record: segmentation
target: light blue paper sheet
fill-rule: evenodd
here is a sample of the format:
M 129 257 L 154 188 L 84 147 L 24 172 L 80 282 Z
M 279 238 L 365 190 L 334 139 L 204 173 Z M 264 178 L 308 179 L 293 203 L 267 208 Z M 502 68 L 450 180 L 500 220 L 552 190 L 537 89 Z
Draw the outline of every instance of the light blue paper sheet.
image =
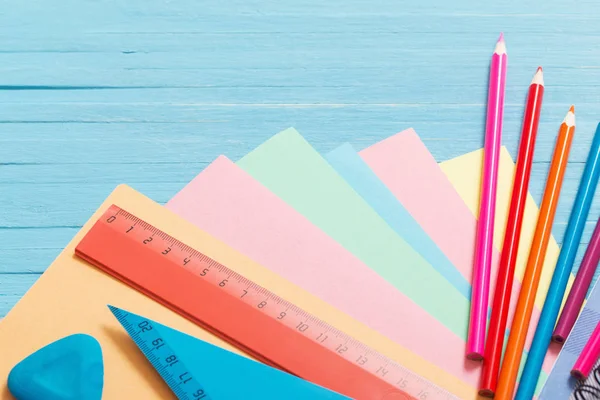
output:
M 467 281 L 435 243 L 426 233 L 420 225 L 402 205 L 385 185 L 369 167 L 349 143 L 347 143 L 324 155 L 326 160 L 345 180 L 387 223 L 400 236 L 437 270 L 447 280 L 463 294 L 465 298 L 470 299 L 471 286 Z

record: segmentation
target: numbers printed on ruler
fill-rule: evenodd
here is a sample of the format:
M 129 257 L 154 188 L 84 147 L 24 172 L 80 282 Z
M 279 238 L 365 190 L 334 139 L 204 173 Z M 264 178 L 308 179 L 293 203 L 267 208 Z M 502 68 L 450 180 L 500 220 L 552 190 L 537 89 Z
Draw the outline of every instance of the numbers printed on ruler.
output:
M 433 385 L 428 381 L 370 349 L 342 332 L 332 327 L 250 281 L 224 266 L 171 237 L 118 207 L 114 207 L 113 212 L 104 214 L 103 219 L 115 230 L 133 238 L 144 245 L 160 254 L 229 294 L 284 324 L 357 365 L 420 400 L 443 399 L 455 398 L 453 395 Z
M 191 374 L 184 364 L 179 361 L 175 353 L 157 332 L 150 321 L 144 320 L 134 323 L 128 320 L 129 315 L 120 310 L 114 310 L 115 315 L 119 321 L 125 328 L 130 335 L 165 381 L 178 397 L 180 399 L 210 400 L 206 392 Z

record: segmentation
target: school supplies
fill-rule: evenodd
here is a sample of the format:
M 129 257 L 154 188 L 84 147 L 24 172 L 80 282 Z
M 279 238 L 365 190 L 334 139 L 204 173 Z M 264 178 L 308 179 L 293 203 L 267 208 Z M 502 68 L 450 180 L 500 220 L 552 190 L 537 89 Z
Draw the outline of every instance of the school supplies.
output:
M 260 360 L 342 394 L 359 399 L 377 399 L 407 394 L 416 398 L 427 391 L 429 397 L 440 399 L 455 398 L 449 393 L 444 391 L 336 329 L 231 270 L 124 210 L 113 204 L 98 220 L 76 247 L 76 254 L 90 263 L 244 350 Z
M 59 395 L 61 399 L 100 400 L 102 396 L 104 373 L 102 351 L 98 342 L 92 336 L 84 334 L 73 334 L 55 341 L 36 351 L 20 362 L 13 368 L 8 376 L 7 387 L 16 400 L 57 399 Z
M 492 397 L 495 391 L 502 353 L 514 280 L 514 273 L 518 250 L 531 170 L 544 89 L 542 70 L 540 66 L 535 74 L 531 83 L 524 115 L 521 139 L 506 228 L 498 272 L 485 350 L 480 388 L 480 394 L 485 396 Z
M 570 291 L 568 287 L 569 294 L 564 308 L 561 313 L 560 317 L 554 332 L 553 340 L 559 342 L 564 342 L 581 308 L 584 298 L 592 279 L 600 257 L 600 249 L 596 249 L 600 244 L 600 229 L 598 226 L 599 218 L 589 243 L 577 275 L 576 281 Z M 592 152 L 600 135 L 600 122 L 596 130 L 588 159 L 588 163 L 592 156 Z M 588 167 L 586 163 L 586 169 L 585 173 Z M 583 175 L 581 185 L 583 184 Z
M 595 363 L 597 362 L 600 355 L 600 323 L 598 323 L 595 328 L 574 365 L 571 371 L 571 374 L 578 379 L 586 379 L 591 371 Z
M 424 228 L 446 254 L 459 262 L 462 255 L 461 272 L 470 276 L 472 269 L 471 261 L 474 253 L 475 216 L 478 206 L 478 183 L 480 179 L 483 154 L 481 150 L 475 151 L 438 164 L 414 130 L 409 129 L 384 140 L 360 152 L 361 156 L 396 197 Z M 498 222 L 495 237 L 504 237 L 503 228 L 507 213 L 514 172 L 514 163 L 505 147 L 501 150 L 497 206 Z M 514 292 L 518 293 L 528 254 L 528 248 L 532 240 L 538 213 L 538 209 L 531 195 L 527 195 L 521 240 L 515 273 Z M 545 269 L 551 268 L 558 255 L 558 246 L 551 236 L 544 264 Z M 543 270 L 540 282 L 540 289 L 536 298 L 536 305 L 542 305 L 546 294 L 541 292 L 551 279 L 551 271 Z M 549 372 L 558 353 L 553 351 L 549 353 L 544 364 L 544 371 Z M 509 311 L 509 324 L 517 304 L 515 295 Z M 536 322 L 540 312 L 536 307 L 532 315 L 532 321 Z M 534 334 L 530 332 L 527 337 L 526 350 Z M 495 274 L 492 273 L 492 288 L 495 281 Z M 464 263 L 468 256 L 469 263 Z
M 542 389 L 538 398 L 543 400 L 566 399 L 574 399 L 581 400 L 594 399 L 600 396 L 600 370 L 596 364 L 597 373 L 592 373 L 586 380 L 582 382 L 572 376 L 570 372 L 591 336 L 594 330 L 600 321 L 600 285 L 596 282 L 581 313 L 563 346 L 553 369 Z
M 444 250 L 445 255 L 451 254 L 456 257 L 467 254 L 473 256 L 473 242 L 478 195 L 477 183 L 481 173 L 482 150 L 475 151 L 438 164 L 415 132 L 409 129 L 388 138 L 359 153 L 387 187 L 424 228 L 431 228 L 428 232 Z M 538 210 L 532 196 L 528 194 L 526 202 L 521 239 L 513 289 L 517 294 L 520 289 L 522 266 L 526 262 L 526 253 L 533 236 Z M 514 171 L 514 163 L 505 147 L 501 150 L 497 207 L 498 221 L 505 221 L 509 203 Z M 547 269 L 558 257 L 558 246 L 551 236 L 544 265 Z M 555 348 L 547 354 L 543 371 L 550 372 L 558 352 Z M 509 323 L 512 319 L 517 300 L 515 295 L 509 311 Z M 549 282 L 551 275 L 551 270 L 549 274 L 543 272 L 540 287 Z M 531 320 L 536 322 L 540 312 L 535 308 Z M 526 346 L 527 350 L 534 333 L 530 332 L 527 337 Z M 536 304 L 544 299 L 545 294 L 537 293 Z M 498 228 L 494 237 L 504 237 L 502 229 Z M 466 366 L 465 370 L 480 374 L 479 370 Z M 471 274 L 471 267 L 465 264 L 464 273 Z M 541 375 L 540 381 L 545 382 L 545 376 Z M 492 287 L 495 279 L 492 274 Z M 478 386 L 479 376 L 475 382 Z M 505 225 L 499 222 L 496 226 Z
M 481 178 L 483 151 L 480 149 L 449 160 L 444 161 L 439 164 L 443 172 L 470 211 L 474 216 L 478 210 L 479 194 L 475 182 L 479 182 Z M 508 218 L 509 208 L 515 172 L 515 162 L 504 145 L 501 150 L 498 186 L 496 218 L 494 241 L 497 248 L 501 250 L 505 234 L 506 222 Z M 525 204 L 525 208 L 515 269 L 513 293 L 519 292 L 527 263 L 530 248 L 536 228 L 539 209 L 532 195 L 528 193 Z M 552 276 L 552 270 L 558 258 L 559 250 L 558 244 L 553 236 L 551 236 L 548 246 L 538 292 L 535 301 L 535 306 L 532 321 L 539 316 Z M 511 311 L 509 311 L 509 325 L 514 311 L 511 304 Z M 511 301 L 516 307 L 516 296 L 512 296 Z M 492 274 L 492 287 L 497 275 Z M 575 277 L 571 278 L 570 285 Z M 441 200 L 439 208 L 443 205 Z
M 481 358 L 481 351 L 465 355 L 464 342 L 475 348 L 469 335 L 474 330 L 485 331 L 487 309 L 479 303 L 489 301 L 490 274 L 495 258 L 494 242 L 496 213 L 502 149 L 498 134 L 485 143 L 479 226 L 476 230 L 471 208 L 463 204 L 457 192 L 449 196 L 461 206 L 447 209 L 419 222 L 349 145 L 329 157 L 320 155 L 292 130 L 276 136 L 243 158 L 235 168 L 248 170 L 242 181 L 257 177 L 261 182 L 252 181 L 253 193 L 243 193 L 240 187 L 210 201 L 225 203 L 242 199 L 250 204 L 238 207 L 252 214 L 252 220 L 223 207 L 217 212 L 210 206 L 203 210 L 229 226 L 224 230 L 203 229 L 205 221 L 190 218 L 152 222 L 163 209 L 145 218 L 146 207 L 127 209 L 117 202 L 108 203 L 91 228 L 87 227 L 79 245 L 70 248 L 88 263 L 75 261 L 72 253 L 53 264 L 62 284 L 49 305 L 40 301 L 34 288 L 27 309 L 36 306 L 61 324 L 61 316 L 84 313 L 98 305 L 92 296 L 117 298 L 118 305 L 132 303 L 144 310 L 134 325 L 125 325 L 131 338 L 92 311 L 90 321 L 78 323 L 98 336 L 102 346 L 111 340 L 125 354 L 132 336 L 137 345 L 149 343 L 138 336 L 146 330 L 161 331 L 159 320 L 144 312 L 172 308 L 181 319 L 191 319 L 201 328 L 194 332 L 202 349 L 195 357 L 214 353 L 217 365 L 241 365 L 245 376 L 260 375 L 259 381 L 275 371 L 313 387 L 358 398 L 383 397 L 415 398 L 442 397 L 469 399 L 476 394 L 472 376 L 478 372 L 465 358 Z M 181 357 L 170 354 L 176 346 L 158 346 L 155 360 L 150 349 L 139 346 L 166 381 L 155 375 L 142 374 L 153 387 L 119 395 L 151 398 L 161 394 L 210 398 L 209 392 L 198 380 L 186 378 L 190 373 Z M 480 238 L 476 250 L 463 259 L 475 257 L 475 272 L 465 270 L 463 264 L 453 272 L 449 255 L 431 252 L 415 238 L 440 221 L 429 222 L 455 209 L 468 218 L 444 233 L 461 236 L 463 226 Z M 499 134 L 502 110 L 494 100 L 503 101 L 504 84 L 491 84 L 490 97 L 501 87 L 501 93 L 489 101 L 490 112 L 500 118 L 489 118 Z M 110 364 L 138 369 L 135 355 L 124 362 L 109 343 Z M 464 312 L 471 276 L 477 281 L 471 316 Z M 427 167 L 446 188 L 455 189 L 436 162 Z M 27 334 L 7 356 L 8 364 L 27 346 L 35 347 Z M 91 264 L 109 272 L 116 280 L 82 279 L 103 276 L 87 274 Z M 444 191 L 424 190 L 416 184 L 409 200 Z M 56 335 L 49 319 L 42 315 L 43 337 Z M 179 214 L 187 218 L 187 207 L 205 207 L 196 199 L 188 199 Z M 418 165 L 410 173 L 425 186 L 436 186 L 425 179 Z M 24 327 L 12 319 L 0 334 L 13 333 Z M 273 206 L 286 210 L 285 220 L 274 222 L 281 215 L 261 208 Z M 536 295 L 530 295 L 527 320 L 534 319 Z M 183 236 L 192 232 L 200 238 L 192 240 L 194 251 L 179 234 L 183 225 Z M 470 248 L 469 236 L 458 239 L 462 250 Z M 146 297 L 119 289 L 124 285 L 140 290 Z M 176 376 L 181 384 L 190 383 L 190 392 L 174 386 Z M 445 356 L 459 349 L 462 357 L 446 361 Z M 151 308 L 147 296 L 167 307 Z M 423 203 L 439 205 L 448 200 L 442 197 Z M 396 321 L 384 322 L 385 312 L 393 312 Z M 56 283 L 52 274 L 37 287 L 48 287 L 47 281 Z M 261 397 L 277 397 L 277 384 L 272 394 L 265 390 Z M 82 271 L 63 273 L 63 264 Z M 446 264 L 436 265 L 435 255 L 445 257 Z M 182 331 L 176 334 L 188 337 L 190 349 L 195 339 Z M 288 222 L 303 220 L 289 229 L 281 227 Z M 362 288 L 371 279 L 378 287 Z M 141 379 L 133 374 L 131 381 L 136 386 Z M 399 209 L 407 222 L 395 218 Z M 237 185 L 235 180 L 223 180 L 222 184 Z M 106 386 L 114 396 L 116 384 Z M 74 208 L 71 221 L 81 216 Z M 553 357 L 547 354 L 546 370 Z M 525 334 L 521 348 L 528 348 Z M 440 349 L 440 341 L 452 350 Z M 298 318 L 287 317 L 290 309 Z M 273 196 L 265 203 L 266 192 Z M 106 381 L 118 382 L 114 375 Z M 505 290 L 519 286 L 507 284 Z M 301 225 L 306 231 L 294 231 Z
M 477 150 L 447 161 L 440 163 L 441 168 L 465 201 L 470 210 L 475 213 L 477 209 L 478 193 L 472 182 L 477 182 L 481 173 L 482 155 L 482 150 Z M 531 194 L 528 194 L 526 202 L 520 242 L 514 276 L 513 289 L 514 296 L 511 296 L 511 301 L 508 318 L 508 327 L 512 324 L 522 280 L 537 222 L 539 211 Z M 497 211 L 500 221 L 506 221 L 507 217 L 514 174 L 514 164 L 510 155 L 504 146 L 501 152 L 500 170 L 497 201 L 499 205 Z M 530 326 L 535 326 L 539 318 L 539 314 L 552 276 L 552 272 L 559 253 L 559 246 L 551 235 L 543 264 L 542 271 L 531 319 Z M 551 346 L 544 361 L 543 370 L 549 374 L 552 368 L 560 350 L 559 346 Z M 529 329 L 525 343 L 525 352 L 529 349 L 534 333 L 534 329 Z M 497 229 L 494 237 L 504 237 L 505 224 L 496 224 Z M 571 275 L 568 286 L 569 288 L 575 278 Z M 539 382 L 544 383 L 545 379 L 542 373 Z M 495 280 L 493 274 L 492 284 Z
M 554 332 L 552 339 L 554 342 L 563 343 L 568 336 L 578 316 L 600 260 L 600 217 L 596 223 L 595 228 L 583 258 L 575 279 L 573 286 L 570 291 L 564 307 Z
M 541 273 L 542 266 L 552 227 L 568 159 L 575 127 L 574 110 L 572 106 L 560 127 L 543 197 L 535 235 L 530 252 L 527 267 L 518 299 L 517 306 L 510 333 L 506 350 L 502 364 L 495 397 L 499 400 L 506 400 L 512 398 L 530 320 Z
M 600 361 L 596 362 L 585 381 L 577 380 L 578 383 L 573 391 L 569 397 L 569 400 L 597 400 L 600 396 Z
M 551 339 L 552 334 L 564 296 L 568 279 L 570 275 L 586 221 L 600 176 L 600 126 L 592 143 L 566 230 L 563 243 L 543 309 L 540 318 L 525 367 L 522 375 L 517 393 L 517 399 L 530 399 L 533 394 L 541 366 Z
M 474 360 L 483 360 L 487 322 L 490 279 L 492 258 L 493 239 L 499 157 L 501 142 L 507 62 L 506 48 L 503 34 L 501 34 L 492 57 L 489 86 L 484 154 L 484 162 L 479 215 L 478 219 L 473 270 L 472 290 L 469 325 L 466 353 L 466 358 Z
M 414 353 L 393 344 L 390 340 L 346 315 L 324 301 L 294 285 L 238 252 L 127 186 L 121 184 L 105 201 L 47 270 L 0 323 L 0 343 L 13 343 L 3 348 L 0 360 L 0 376 L 6 376 L 15 364 L 47 343 L 75 332 L 85 332 L 93 336 L 100 342 L 105 360 L 105 382 L 103 395 L 107 398 L 127 398 L 160 399 L 170 398 L 172 392 L 163 382 L 135 345 L 124 332 L 106 305 L 114 304 L 142 315 L 243 356 L 243 352 L 158 303 L 74 256 L 74 247 L 107 208 L 114 203 L 122 208 L 135 210 L 137 216 L 184 242 L 253 281 L 283 299 L 290 302 L 339 330 L 352 333 L 353 337 L 379 353 L 384 352 L 397 363 L 412 357 L 411 369 L 437 377 L 439 385 L 449 389 L 460 399 L 473 398 L 474 390 L 455 378 L 450 377 L 436 365 L 414 358 Z M 0 394 L 4 395 L 7 389 L 4 382 L 0 382 Z M 35 320 L 36 329 L 31 329 L 31 320 Z M 13 337 L 20 337 L 18 342 L 12 341 Z
M 400 346 L 412 350 L 401 354 L 402 364 L 437 384 L 444 386 L 441 371 L 470 386 L 470 392 L 475 398 L 479 372 L 474 362 L 465 363 L 464 354 L 465 337 L 458 337 L 351 253 L 232 162 L 222 155 L 207 167 L 173 197 L 165 206 L 183 218 L 292 283 L 300 287 L 385 336 L 388 340 L 375 340 L 381 346 L 379 352 L 391 358 Z M 430 368 L 415 369 L 419 364 L 417 355 L 440 368 L 435 374 Z M 392 318 L 389 310 L 394 310 Z
M 459 338 L 447 331 L 414 304 L 404 302 L 403 295 L 392 286 L 276 196 L 225 157 L 221 156 L 207 167 L 166 204 L 167 208 L 293 283 L 301 287 L 416 353 L 471 386 L 472 394 L 476 394 L 480 371 L 475 362 L 464 363 L 464 349 L 465 337 Z M 414 163 L 415 175 L 427 181 L 434 170 L 447 182 L 436 161 L 419 157 Z M 511 186 L 504 183 L 514 165 L 504 148 L 501 158 L 501 189 Z M 421 141 L 403 141 L 401 156 L 425 152 Z M 479 167 L 477 159 L 469 154 L 450 161 L 464 165 L 465 171 Z M 440 374 L 424 370 L 414 371 L 443 387 L 443 382 L 437 380 Z M 401 359 L 403 365 L 413 368 L 412 360 L 405 355 Z M 391 356 L 393 346 L 383 346 L 380 351 Z M 535 204 L 528 204 L 529 213 L 538 213 Z M 331 290 L 331 281 L 337 286 L 348 290 Z M 508 205 L 508 195 L 498 199 Z M 394 309 L 394 318 L 389 318 L 389 309 Z M 548 363 L 544 370 L 549 371 L 552 364 Z M 418 197 L 419 192 L 411 192 L 412 196 Z M 469 180 L 474 187 L 477 180 Z M 414 322 L 405 325 L 406 320 Z
M 479 197 L 479 184 L 481 177 L 483 151 L 479 150 L 471 152 L 438 164 L 414 130 L 408 129 L 379 142 L 359 152 L 361 157 L 398 200 L 423 228 L 467 280 L 471 281 L 474 250 L 474 240 Z M 503 238 L 514 173 L 514 162 L 504 146 L 501 150 L 497 200 L 495 239 Z M 527 260 L 529 246 L 533 238 L 539 208 L 529 194 L 526 201 L 525 212 L 517 261 L 513 291 L 518 293 Z M 544 265 L 532 321 L 537 321 L 551 277 L 551 267 L 555 264 L 559 250 L 556 241 L 551 236 Z M 494 256 L 490 289 L 494 290 L 498 257 Z M 514 313 L 516 299 L 509 310 L 509 323 Z M 496 244 L 499 249 L 502 244 L 500 239 Z
M 157 372 L 179 399 L 213 400 L 218 399 L 252 399 L 256 400 L 283 399 L 321 399 L 342 400 L 348 398 L 284 372 L 238 355 L 137 314 L 109 305 L 110 310 Z
M 301 308 L 310 309 L 312 314 L 319 314 L 321 319 L 325 319 L 328 322 L 332 322 L 338 327 L 347 332 L 353 332 L 361 342 L 366 343 L 371 347 L 393 359 L 396 362 L 401 361 L 403 366 L 406 359 L 411 361 L 407 365 L 417 373 L 429 379 L 433 376 L 436 384 L 450 390 L 462 399 L 475 398 L 476 390 L 476 383 L 472 386 L 459 379 L 449 377 L 445 371 L 433 364 L 425 363 L 409 350 L 395 344 L 390 340 L 381 335 L 376 335 L 362 325 L 355 322 L 346 324 L 340 322 L 340 320 L 335 320 L 339 317 L 339 313 L 333 318 L 327 315 L 327 310 L 332 310 L 325 302 L 318 302 L 319 306 L 311 306 L 305 303 L 304 296 L 296 298 L 296 294 L 303 292 L 296 289 L 291 289 L 282 279 L 271 281 L 269 278 L 266 283 L 263 279 L 263 286 L 267 286 L 268 288 L 293 299 L 293 302 L 297 304 L 303 304 Z M 193 196 L 181 203 L 184 209 L 199 209 L 197 215 L 199 219 L 203 221 L 212 218 L 209 233 L 228 243 L 231 241 L 232 247 L 226 246 L 227 251 L 235 253 L 231 248 L 235 248 L 263 264 L 267 259 L 271 263 L 275 263 L 276 259 L 272 257 L 268 258 L 265 255 L 266 252 L 276 255 L 281 251 L 283 257 L 279 262 L 286 259 L 285 255 L 296 254 L 297 250 L 291 253 L 288 251 L 295 249 L 292 247 L 282 247 L 280 248 L 276 245 L 269 249 L 260 243 L 265 231 L 261 231 L 261 218 L 258 218 L 244 229 L 239 231 L 236 238 L 235 231 L 217 230 L 215 228 L 220 220 L 226 221 L 227 219 L 224 213 L 217 213 L 213 214 L 211 211 L 215 205 L 220 203 L 229 204 L 228 207 L 239 208 L 239 210 L 231 216 L 227 226 L 231 228 L 231 223 L 237 218 L 244 215 L 245 212 L 252 212 L 252 207 L 241 207 L 240 203 L 236 203 L 240 198 L 238 192 L 224 188 L 219 190 L 217 195 L 213 196 L 210 202 L 205 202 L 203 197 L 199 197 L 203 200 L 194 199 Z M 105 287 L 102 282 L 93 278 L 91 279 L 85 279 L 86 284 L 76 291 L 72 290 L 71 285 L 67 285 L 63 291 L 61 283 L 61 292 L 57 294 L 59 303 L 65 301 L 58 306 L 56 310 L 51 311 L 47 310 L 48 303 L 40 300 L 39 299 L 34 311 L 24 313 L 20 312 L 21 318 L 29 318 L 30 314 L 44 322 L 49 314 L 56 320 L 61 320 L 61 313 L 62 314 L 73 312 L 74 309 L 79 309 L 81 304 L 86 306 L 79 312 L 84 313 L 86 308 L 96 308 L 98 305 L 88 297 L 93 296 L 99 297 L 101 301 L 100 305 L 110 302 L 113 295 L 120 299 L 123 294 L 114 287 Z M 248 202 L 254 202 L 269 209 L 273 208 L 272 212 L 264 221 L 270 223 L 264 225 L 263 229 L 273 229 L 272 235 L 276 236 L 280 234 L 282 228 L 288 223 L 293 223 L 294 228 L 302 226 L 301 232 L 311 232 L 310 235 L 315 235 L 314 230 L 306 231 L 308 222 L 304 217 L 304 225 L 298 225 L 297 222 L 301 218 L 299 216 L 292 220 L 287 217 L 282 221 L 283 225 L 274 225 L 270 222 L 270 218 L 277 219 L 280 214 L 288 215 L 289 211 L 282 207 L 283 203 L 274 207 L 275 203 L 270 200 L 261 205 L 265 197 L 258 197 L 253 195 L 248 198 Z M 338 244 L 333 245 L 335 242 L 325 234 L 323 233 L 314 237 L 319 242 L 329 243 L 326 248 L 328 250 L 320 249 L 326 252 L 319 256 L 323 260 L 327 259 L 326 254 L 324 254 L 334 250 L 332 258 L 341 262 L 341 265 L 354 262 L 352 257 L 346 256 L 342 257 L 340 251 L 334 249 L 342 247 Z M 308 258 L 304 258 L 306 266 L 317 267 L 312 274 L 312 276 L 320 276 L 318 271 L 325 268 L 327 264 L 321 261 L 317 264 L 314 264 L 309 256 L 321 254 L 312 250 L 313 242 L 297 241 L 296 244 L 301 249 L 311 247 L 311 251 L 305 251 Z M 206 251 L 214 255 L 219 248 L 223 250 L 222 244 L 216 245 L 213 238 L 208 239 L 204 233 L 198 237 L 202 240 L 197 244 Z M 310 292 L 314 292 L 314 288 L 320 284 L 323 288 L 323 293 L 327 293 L 328 282 L 335 282 L 336 285 L 341 284 L 340 277 L 333 276 L 334 279 L 330 281 L 324 280 L 317 280 Z M 477 159 L 469 155 L 458 158 L 456 162 L 464 160 L 469 163 L 473 166 L 464 166 L 468 171 L 477 167 Z M 179 228 L 183 226 L 192 226 L 189 224 L 182 224 L 179 219 L 173 217 L 172 213 L 168 213 L 171 217 L 168 222 L 161 226 L 169 227 L 172 218 L 178 228 L 174 231 L 179 239 Z M 210 182 L 217 182 L 221 179 L 225 182 L 230 182 L 226 176 L 215 174 L 211 181 L 201 180 L 198 185 L 210 184 Z M 261 270 L 260 265 L 254 264 L 254 268 L 248 268 L 245 275 L 255 278 L 257 271 Z M 8 318 L 2 324 L 7 324 L 6 329 L 12 332 L 15 328 L 14 319 Z M 364 280 L 362 274 L 356 275 L 351 273 L 348 278 L 354 276 L 355 281 L 367 284 Z M 368 297 L 363 290 L 360 296 L 353 296 L 349 292 L 346 297 L 356 297 L 364 302 Z M 163 209 L 159 207 L 153 210 L 153 214 L 149 218 L 162 215 Z M 477 369 L 470 370 L 465 368 L 465 377 L 469 374 L 476 377 L 478 373 Z M 130 198 L 135 201 L 139 200 L 141 196 L 132 191 L 134 194 L 127 192 Z M 240 239 L 247 235 L 247 232 L 253 232 L 252 241 L 245 241 Z M 459 355 L 452 360 L 461 361 L 460 351 L 465 347 L 457 346 L 452 351 L 458 350 Z M 390 305 L 386 302 L 380 303 L 377 307 L 381 307 L 381 310 L 389 309 Z M 25 298 L 32 295 L 35 302 L 37 291 L 32 289 Z M 440 170 L 435 160 L 431 160 L 432 164 L 432 172 L 436 167 L 439 174 Z M 93 324 L 98 323 L 97 318 L 90 321 L 91 326 L 86 327 L 85 329 L 94 329 Z M 163 390 L 160 384 L 149 389 L 150 391 Z M 269 193 L 271 197 L 267 197 L 267 199 L 277 197 L 261 186 L 257 185 L 263 189 L 265 193 Z M 55 332 L 48 321 L 48 334 L 54 334 Z M 288 230 L 284 236 L 293 238 L 293 230 Z M 432 353 L 438 351 L 439 346 L 429 346 Z M 239 188 L 242 193 L 251 186 L 245 185 Z M 72 278 L 67 278 L 71 284 L 75 284 L 79 280 Z M 114 346 L 110 346 L 112 340 L 106 339 L 102 340 L 108 340 L 109 344 L 108 349 L 114 351 Z M 311 279 L 311 274 L 307 273 L 305 279 L 315 282 L 315 280 Z M 45 282 L 49 282 L 47 277 L 55 275 L 54 274 L 44 274 Z M 26 335 L 22 345 L 28 345 L 29 341 Z M 64 315 L 62 319 L 72 319 L 77 317 Z M 43 310 L 46 314 L 37 316 L 38 310 Z M 65 300 L 65 296 L 73 298 L 74 295 L 77 300 Z M 99 290 L 91 290 L 86 286 L 92 285 Z M 128 379 L 134 383 L 138 380 L 133 376 Z M 201 229 L 205 231 L 209 229 L 209 225 L 204 225 Z M 508 158 L 509 166 L 509 170 L 512 169 L 512 161 Z M 53 265 L 48 271 L 57 270 L 57 266 Z M 337 294 L 345 292 L 341 290 L 335 290 L 335 295 L 340 296 Z M 106 388 L 110 388 L 111 379 L 107 379 L 108 384 Z M 259 209 L 254 212 L 262 215 L 262 209 Z M 395 323 L 402 327 L 402 321 L 395 321 Z M 248 262 L 247 260 L 241 263 L 238 260 L 237 264 L 242 265 Z M 365 315 L 369 313 L 368 308 L 364 308 Z M 375 295 L 373 304 L 377 303 L 377 296 Z M 110 359 L 121 360 L 113 355 Z M 420 145 L 422 144 L 418 139 L 414 142 Z M 322 300 L 330 302 L 331 297 Z M 229 198 L 233 193 L 237 195 L 233 198 Z M 111 298 L 106 297 L 106 293 L 111 294 Z M 99 334 L 105 334 L 104 330 L 100 330 Z M 381 294 L 382 297 L 387 299 L 387 295 Z M 117 364 L 115 368 L 124 368 Z M 103 320 L 102 324 L 106 325 L 107 321 Z M 192 223 L 201 226 L 197 221 Z M 373 315 L 381 314 L 379 312 L 374 312 Z M 289 205 L 284 205 L 289 209 L 292 209 Z M 151 393 L 148 398 L 154 398 Z M 244 181 L 230 181 L 239 183 Z M 454 346 L 443 346 L 440 348 L 449 347 Z M 189 218 L 189 213 L 184 218 Z M 422 169 L 417 167 L 420 173 Z M 136 201 L 136 207 L 140 206 Z M 2 332 L 2 328 L 0 328 L 0 336 Z M 13 359 L 14 364 L 18 361 Z M 222 258 L 223 255 L 216 254 Z M 296 268 L 301 269 L 302 265 Z M 473 181 L 472 185 L 477 185 Z M 215 190 L 212 186 L 210 190 Z M 281 272 L 276 272 L 276 274 L 281 274 Z M 144 311 L 143 315 L 148 315 Z M 106 347 L 104 342 L 102 347 Z M 18 350 L 22 350 L 21 345 Z M 391 328 L 393 323 L 388 326 Z M 262 272 L 268 272 L 263 269 Z M 0 360 L 0 369 L 2 363 Z M 230 161 L 229 164 L 234 166 Z M 43 287 L 47 287 L 45 283 Z M 396 315 L 400 311 L 396 311 Z M 254 252 L 249 251 L 254 249 Z M 79 274 L 74 274 L 75 277 Z M 362 303 L 359 300 L 358 304 Z M 419 323 L 422 320 L 418 319 Z M 114 379 L 111 380 L 114 384 Z M 266 240 L 273 240 L 269 238 Z M 268 264 L 271 266 L 275 264 Z M 323 298 L 321 294 L 319 297 Z M 346 279 L 345 275 L 342 276 Z M 259 280 L 264 278 L 260 277 Z M 339 302 L 339 296 L 337 301 Z

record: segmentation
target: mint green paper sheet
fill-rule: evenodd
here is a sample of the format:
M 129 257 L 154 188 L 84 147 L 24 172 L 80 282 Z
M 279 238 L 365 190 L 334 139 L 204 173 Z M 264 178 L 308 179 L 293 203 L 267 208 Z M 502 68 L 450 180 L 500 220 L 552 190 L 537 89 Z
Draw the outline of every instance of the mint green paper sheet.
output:
M 468 321 L 469 301 L 396 233 L 368 204 L 327 162 L 295 129 L 288 129 L 274 136 L 241 159 L 237 164 L 274 193 L 360 259 L 431 315 L 461 338 L 466 338 Z

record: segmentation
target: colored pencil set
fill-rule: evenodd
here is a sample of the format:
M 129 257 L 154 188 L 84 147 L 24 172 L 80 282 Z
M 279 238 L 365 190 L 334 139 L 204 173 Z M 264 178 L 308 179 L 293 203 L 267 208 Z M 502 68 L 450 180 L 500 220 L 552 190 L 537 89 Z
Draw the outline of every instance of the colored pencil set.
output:
M 600 123 L 594 134 L 559 251 L 552 232 L 576 130 L 575 106 L 566 103 L 548 133 L 540 130 L 546 86 L 542 67 L 532 66 L 515 163 L 502 145 L 504 114 L 509 63 L 505 37 L 500 34 L 490 60 L 483 148 L 439 163 L 412 127 L 356 152 L 348 142 L 322 155 L 297 131 L 289 128 L 275 135 L 235 162 L 221 154 L 162 206 L 125 185 L 118 186 L 20 302 L 0 321 L 0 397 L 19 400 L 56 399 L 55 393 L 70 393 L 80 399 L 119 398 L 161 399 L 174 394 L 181 399 L 476 400 L 483 396 L 502 400 L 563 399 L 553 393 L 557 373 L 560 386 L 578 385 L 597 374 L 600 354 L 600 283 L 588 298 L 600 258 L 600 222 L 599 218 L 575 278 L 572 273 L 600 175 Z M 539 210 L 528 195 L 537 140 L 558 130 Z
M 572 288 L 566 293 L 569 278 L 600 174 L 600 123 L 594 137 L 569 220 L 560 252 L 537 326 L 532 326 L 531 321 L 560 194 L 575 131 L 575 108 L 571 106 L 560 126 L 548 175 L 533 239 L 530 247 L 524 276 L 518 293 L 513 290 L 516 261 L 544 93 L 543 67 L 538 67 L 529 88 L 525 110 L 508 215 L 493 297 L 489 327 L 487 323 L 492 256 L 496 188 L 498 176 L 498 154 L 501 144 L 502 124 L 507 67 L 507 50 L 502 34 L 492 55 L 485 137 L 484 160 L 473 275 L 472 300 L 466 358 L 483 362 L 479 394 L 486 397 L 527 400 L 532 399 L 551 340 L 559 344 L 565 341 L 580 311 L 600 258 L 600 229 L 597 225 Z M 592 335 L 573 368 L 573 376 L 586 378 L 600 355 L 600 324 Z M 521 377 L 517 380 L 522 362 L 528 334 L 531 330 L 535 331 Z M 510 327 L 507 321 L 512 298 L 517 297 L 516 308 Z M 504 353 L 506 328 L 510 328 Z M 560 311 L 566 294 L 566 306 Z

